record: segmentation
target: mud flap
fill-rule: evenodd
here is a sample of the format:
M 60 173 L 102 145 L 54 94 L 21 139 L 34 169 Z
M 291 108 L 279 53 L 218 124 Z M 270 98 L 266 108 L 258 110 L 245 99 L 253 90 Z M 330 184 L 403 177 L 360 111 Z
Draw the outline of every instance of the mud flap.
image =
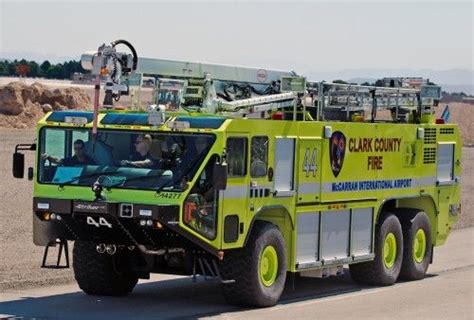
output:
M 33 241 L 35 245 L 40 246 L 47 246 L 56 241 L 56 239 L 67 239 L 68 233 L 67 231 L 61 223 L 53 223 L 49 221 L 42 221 L 33 213 Z

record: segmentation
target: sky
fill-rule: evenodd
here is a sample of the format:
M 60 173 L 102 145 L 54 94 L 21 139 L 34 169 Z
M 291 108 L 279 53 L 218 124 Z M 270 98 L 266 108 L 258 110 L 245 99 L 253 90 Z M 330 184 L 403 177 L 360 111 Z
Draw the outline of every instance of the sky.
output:
M 178 2 L 167 3 L 161 2 L 50 2 L 38 1 L 28 2 L 0 0 L 0 56 L 6 57 L 31 55 L 39 59 L 48 58 L 54 61 L 69 58 L 78 59 L 84 51 L 97 49 L 100 44 L 122 38 L 130 41 L 138 51 L 139 56 L 254 66 L 302 72 L 326 72 L 349 69 L 427 69 L 436 70 L 463 69 L 473 71 L 473 2 L 440 2 L 420 1 L 388 2 L 335 1 L 291 2 Z

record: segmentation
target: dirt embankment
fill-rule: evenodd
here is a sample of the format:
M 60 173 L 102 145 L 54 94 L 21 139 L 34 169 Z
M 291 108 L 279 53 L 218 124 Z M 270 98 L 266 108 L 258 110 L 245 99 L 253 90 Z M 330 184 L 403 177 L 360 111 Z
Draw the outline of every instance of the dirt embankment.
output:
M 0 127 L 21 129 L 34 127 L 38 120 L 47 112 L 54 110 L 79 109 L 87 109 L 91 108 L 92 104 L 90 97 L 85 90 L 76 87 L 52 89 L 38 82 L 28 85 L 22 82 L 12 82 L 0 88 Z

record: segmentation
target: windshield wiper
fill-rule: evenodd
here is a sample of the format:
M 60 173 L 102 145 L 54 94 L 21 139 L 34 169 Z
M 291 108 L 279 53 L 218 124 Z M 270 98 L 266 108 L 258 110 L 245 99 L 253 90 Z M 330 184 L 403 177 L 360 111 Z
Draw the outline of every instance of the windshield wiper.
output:
M 62 187 L 64 187 L 64 185 L 69 184 L 76 181 L 84 178 L 84 179 L 93 177 L 97 176 L 106 175 L 114 175 L 119 173 L 119 172 L 115 170 L 116 171 L 111 171 L 97 172 L 85 175 L 82 175 L 76 176 L 67 181 L 63 182 L 59 184 Z

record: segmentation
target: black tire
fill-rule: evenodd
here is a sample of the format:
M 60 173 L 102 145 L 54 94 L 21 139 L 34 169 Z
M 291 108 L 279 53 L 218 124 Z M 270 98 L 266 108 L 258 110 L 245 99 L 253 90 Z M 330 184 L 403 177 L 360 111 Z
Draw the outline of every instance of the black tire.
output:
M 76 241 L 73 250 L 73 266 L 75 278 L 79 286 L 86 294 L 91 295 L 120 296 L 126 295 L 132 291 L 138 281 L 137 277 L 130 274 L 124 273 L 117 271 L 115 264 L 118 258 L 127 258 L 119 255 L 126 254 L 119 251 L 114 255 L 96 253 L 96 244 L 92 242 L 82 241 Z
M 267 307 L 275 305 L 278 301 L 283 291 L 285 285 L 287 268 L 286 263 L 286 252 L 284 239 L 280 231 L 275 225 L 261 221 L 257 221 L 254 225 L 251 235 L 245 248 L 226 252 L 224 259 L 220 265 L 220 269 L 221 275 L 224 280 L 235 280 L 234 283 L 223 284 L 223 291 L 226 301 L 230 304 L 243 306 L 262 307 Z M 260 258 L 262 253 L 267 246 L 272 246 L 276 251 L 278 266 L 275 280 L 271 285 L 265 286 L 260 278 L 259 270 Z
M 429 219 L 425 212 L 411 209 L 401 209 L 401 218 L 404 241 L 404 252 L 401 270 L 399 278 L 405 280 L 419 280 L 424 278 L 431 261 L 432 251 L 432 242 L 431 227 Z M 419 229 L 423 230 L 426 240 L 425 253 L 423 258 L 420 262 L 415 260 L 414 251 L 414 240 Z
M 380 286 L 386 286 L 395 283 L 400 273 L 403 257 L 403 243 L 402 228 L 399 219 L 394 215 L 386 212 L 377 224 L 375 234 L 374 248 L 375 250 L 375 259 L 372 261 L 355 264 L 351 264 L 349 267 L 351 276 L 353 280 L 359 283 Z M 396 241 L 396 251 L 395 260 L 392 266 L 387 267 L 384 261 L 384 246 L 386 237 L 389 233 L 393 233 Z

